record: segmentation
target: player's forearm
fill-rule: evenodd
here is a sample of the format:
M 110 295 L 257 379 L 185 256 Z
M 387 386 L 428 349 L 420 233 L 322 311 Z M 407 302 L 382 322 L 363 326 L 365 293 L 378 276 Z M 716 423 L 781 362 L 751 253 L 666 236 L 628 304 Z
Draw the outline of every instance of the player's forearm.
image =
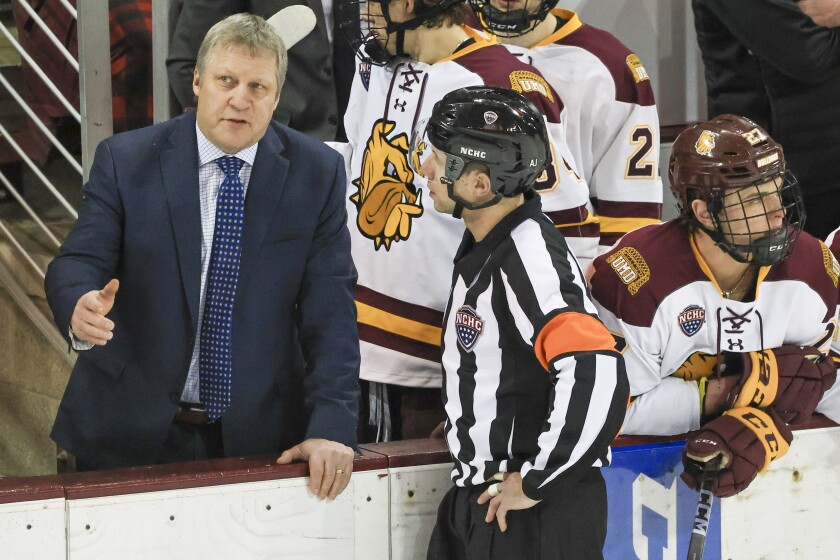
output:
M 576 481 L 582 468 L 589 468 L 600 459 L 607 459 L 609 445 L 618 433 L 629 393 L 628 385 L 621 355 L 611 351 L 574 353 L 555 361 L 554 374 L 556 378 L 548 415 L 542 433 L 538 436 L 539 453 L 522 467 L 524 493 L 533 499 L 541 500 L 561 492 Z
M 627 410 L 622 428 L 622 434 L 647 435 L 675 435 L 698 429 L 700 425 L 700 395 L 697 382 L 687 381 L 673 377 L 666 377 L 654 388 L 638 397 Z

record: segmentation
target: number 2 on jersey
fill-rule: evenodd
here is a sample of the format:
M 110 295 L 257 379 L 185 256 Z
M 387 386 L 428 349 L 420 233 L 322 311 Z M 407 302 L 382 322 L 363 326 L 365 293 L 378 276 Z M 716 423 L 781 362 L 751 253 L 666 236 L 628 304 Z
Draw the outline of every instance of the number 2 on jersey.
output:
M 641 125 L 635 127 L 631 133 L 631 145 L 637 146 L 627 161 L 626 178 L 630 179 L 639 178 L 654 178 L 656 173 L 655 161 L 648 158 L 651 154 L 654 143 L 653 132 L 649 126 L 645 125 Z

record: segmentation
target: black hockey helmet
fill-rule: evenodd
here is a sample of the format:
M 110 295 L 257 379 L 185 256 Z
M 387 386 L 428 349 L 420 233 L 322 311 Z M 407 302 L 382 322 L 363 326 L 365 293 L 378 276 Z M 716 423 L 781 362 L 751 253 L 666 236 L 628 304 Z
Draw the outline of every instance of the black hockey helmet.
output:
M 422 162 L 427 141 L 446 155 L 445 176 L 439 179 L 447 185 L 449 197 L 466 209 L 479 209 L 496 203 L 503 197 L 511 197 L 530 190 L 550 159 L 550 143 L 543 116 L 532 102 L 518 92 L 498 87 L 472 86 L 450 92 L 435 104 L 431 116 L 416 127 L 413 136 L 409 160 L 417 173 Z M 495 198 L 481 205 L 471 205 L 453 194 L 454 183 L 463 173 L 469 163 L 479 164 L 488 170 Z
M 744 117 L 724 114 L 684 130 L 674 142 L 669 162 L 670 186 L 684 219 L 706 232 L 719 246 L 737 261 L 769 266 L 789 256 L 804 224 L 805 214 L 801 193 L 797 180 L 787 168 L 782 147 L 754 122 Z M 697 218 L 691 208 L 692 201 L 699 199 L 707 203 L 714 229 L 706 228 Z M 770 217 L 783 213 L 784 217 L 778 227 L 772 227 Z M 775 188 L 765 187 L 759 194 L 758 187 L 772 182 Z
M 545 19 L 550 10 L 556 6 L 556 0 L 522 0 L 522 6 L 514 9 L 501 9 L 492 5 L 491 0 L 469 0 L 470 5 L 483 28 L 500 37 L 511 37 L 520 36 L 528 32 Z M 539 6 L 535 12 L 531 9 L 535 4 Z

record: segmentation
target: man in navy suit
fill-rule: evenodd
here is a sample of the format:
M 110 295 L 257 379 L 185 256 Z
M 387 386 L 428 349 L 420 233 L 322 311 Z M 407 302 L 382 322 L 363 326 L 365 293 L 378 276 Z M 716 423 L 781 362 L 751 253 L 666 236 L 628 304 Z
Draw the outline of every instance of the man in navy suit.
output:
M 76 224 L 47 272 L 46 291 L 57 324 L 80 352 L 52 430 L 53 440 L 76 455 L 83 468 L 93 469 L 285 451 L 277 461 L 309 460 L 312 490 L 320 497 L 334 498 L 350 482 L 357 417 L 359 350 L 352 290 L 357 275 L 351 259 L 344 201 L 346 182 L 342 158 L 321 143 L 271 120 L 286 69 L 286 53 L 280 38 L 261 17 L 241 13 L 223 20 L 209 31 L 200 50 L 193 88 L 199 99 L 197 110 L 155 126 L 114 136 L 99 144 Z M 226 184 L 237 184 L 244 199 L 237 279 L 232 287 L 227 406 L 215 416 L 205 397 L 202 323 L 212 297 L 204 298 L 216 255 L 219 223 L 227 223 L 220 209 Z M 242 166 L 232 177 L 219 158 Z

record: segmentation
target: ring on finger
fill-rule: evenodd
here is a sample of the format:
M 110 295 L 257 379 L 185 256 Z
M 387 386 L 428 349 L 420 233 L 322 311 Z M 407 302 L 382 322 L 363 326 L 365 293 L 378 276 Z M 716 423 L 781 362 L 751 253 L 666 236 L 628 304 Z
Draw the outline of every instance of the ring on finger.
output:
M 343 474 L 345 471 L 345 469 L 339 468 L 335 470 L 335 472 L 338 476 L 339 475 Z
M 501 492 L 500 488 L 499 487 L 499 483 L 495 483 L 495 484 L 490 485 L 487 490 L 489 495 L 492 497 L 494 497 L 498 496 Z

